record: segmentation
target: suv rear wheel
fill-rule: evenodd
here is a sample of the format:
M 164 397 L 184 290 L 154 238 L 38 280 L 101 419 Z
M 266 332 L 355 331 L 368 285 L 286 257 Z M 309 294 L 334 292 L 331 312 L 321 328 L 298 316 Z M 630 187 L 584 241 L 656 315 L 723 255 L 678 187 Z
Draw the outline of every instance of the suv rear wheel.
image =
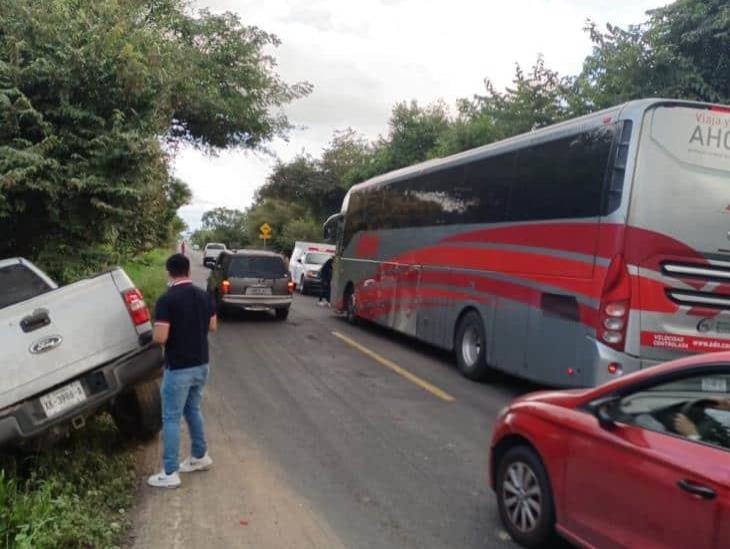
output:
M 289 308 L 284 308 L 286 309 L 276 309 L 275 311 L 276 319 L 281 321 L 285 321 L 288 317 L 289 313 Z

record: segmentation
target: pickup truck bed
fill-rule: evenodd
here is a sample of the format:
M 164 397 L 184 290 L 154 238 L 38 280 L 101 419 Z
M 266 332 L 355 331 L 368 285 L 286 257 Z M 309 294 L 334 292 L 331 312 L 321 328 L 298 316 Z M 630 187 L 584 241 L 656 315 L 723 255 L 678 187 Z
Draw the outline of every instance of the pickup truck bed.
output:
M 148 311 L 142 297 L 122 269 L 117 268 L 60 288 L 28 261 L 20 259 L 0 260 L 0 445 L 35 437 L 48 432 L 61 432 L 70 425 L 81 427 L 88 416 L 108 404 L 127 428 L 134 427 L 129 415 L 136 415 L 136 423 L 140 430 L 158 430 L 160 413 L 148 399 L 134 399 L 135 390 L 161 374 L 162 350 L 151 342 L 151 325 Z M 140 408 L 146 402 L 148 410 Z M 148 386 L 143 393 L 151 393 Z

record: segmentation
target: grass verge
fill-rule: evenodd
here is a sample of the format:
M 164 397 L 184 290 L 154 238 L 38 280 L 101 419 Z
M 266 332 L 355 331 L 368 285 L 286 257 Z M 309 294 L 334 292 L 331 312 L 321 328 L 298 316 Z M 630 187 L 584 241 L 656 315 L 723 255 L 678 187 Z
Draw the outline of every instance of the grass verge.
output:
M 131 449 L 121 437 L 108 414 L 99 414 L 91 420 L 85 429 L 73 433 L 70 437 L 51 449 L 33 454 L 0 455 L 0 546 L 19 549 L 40 548 L 113 547 L 129 526 L 126 511 L 132 500 L 135 483 L 134 462 Z
M 104 412 L 91 419 L 86 427 L 49 449 L 33 453 L 5 453 L 0 449 L 0 546 L 13 549 L 46 548 L 80 548 L 115 547 L 129 527 L 126 511 L 132 502 L 135 483 L 133 448 L 118 432 L 110 416 Z M 167 281 L 164 264 L 170 253 L 168 249 L 159 249 L 144 254 L 122 265 L 142 293 L 152 310 L 156 301 L 165 290 Z
M 167 249 L 156 249 L 141 255 L 122 264 L 123 268 L 143 294 L 146 302 L 152 311 L 157 300 L 162 294 L 166 290 L 167 278 L 165 267 L 165 262 L 172 252 Z

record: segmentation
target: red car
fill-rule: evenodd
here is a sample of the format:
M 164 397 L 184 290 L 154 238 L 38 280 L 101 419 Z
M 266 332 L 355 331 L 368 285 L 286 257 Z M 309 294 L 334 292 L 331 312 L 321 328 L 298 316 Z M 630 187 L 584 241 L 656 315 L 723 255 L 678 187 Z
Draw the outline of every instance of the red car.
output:
M 686 548 L 730 548 L 730 352 L 690 357 L 641 371 L 593 389 L 538 392 L 516 400 L 500 413 L 491 442 L 490 479 L 497 496 L 501 519 L 514 540 L 527 547 L 550 546 L 556 533 L 583 547 Z

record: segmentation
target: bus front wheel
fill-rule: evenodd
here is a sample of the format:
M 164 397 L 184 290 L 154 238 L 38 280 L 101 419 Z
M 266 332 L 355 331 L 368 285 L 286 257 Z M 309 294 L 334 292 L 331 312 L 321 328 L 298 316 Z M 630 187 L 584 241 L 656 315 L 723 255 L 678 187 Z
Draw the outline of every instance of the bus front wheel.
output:
M 481 316 L 475 311 L 469 311 L 461 319 L 457 329 L 455 341 L 455 349 L 458 368 L 466 378 L 477 381 L 482 381 L 488 378 L 490 369 L 486 361 L 486 342 L 484 326 Z

